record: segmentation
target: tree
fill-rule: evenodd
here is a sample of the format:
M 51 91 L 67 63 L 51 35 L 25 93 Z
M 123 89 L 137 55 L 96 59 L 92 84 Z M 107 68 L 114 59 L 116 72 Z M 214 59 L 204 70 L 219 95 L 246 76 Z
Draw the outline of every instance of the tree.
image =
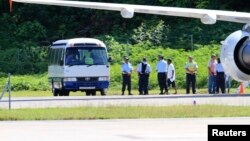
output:
M 15 34 L 17 39 L 19 39 L 21 41 L 34 41 L 36 42 L 46 38 L 46 31 L 45 27 L 40 24 L 39 22 L 35 21 L 26 21 L 28 22 L 21 23 L 16 30 Z

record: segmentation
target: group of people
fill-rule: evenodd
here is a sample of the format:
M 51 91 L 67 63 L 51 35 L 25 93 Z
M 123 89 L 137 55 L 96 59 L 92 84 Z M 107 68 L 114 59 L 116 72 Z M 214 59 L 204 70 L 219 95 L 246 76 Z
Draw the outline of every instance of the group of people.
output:
M 172 63 L 172 59 L 167 59 L 167 62 L 162 55 L 158 55 L 158 61 L 156 67 L 158 83 L 160 90 L 160 95 L 169 94 L 169 90 L 170 86 L 175 90 L 174 94 L 177 94 L 177 89 L 175 81 L 175 73 L 176 75 L 174 64 Z M 219 93 L 219 88 L 221 91 L 221 93 L 225 93 L 225 84 L 230 89 L 230 83 L 224 82 L 226 81 L 230 82 L 230 78 L 225 74 L 219 58 L 218 58 L 213 54 L 208 64 L 208 73 L 209 77 L 208 82 L 208 93 L 211 94 Z M 144 57 L 137 67 L 138 79 L 139 77 L 138 85 L 139 95 L 148 95 L 149 79 L 150 74 L 152 70 L 150 64 L 147 63 L 147 59 L 148 58 Z M 188 56 L 188 61 L 185 65 L 186 77 L 186 94 L 190 94 L 190 86 L 191 86 L 193 94 L 196 94 L 196 77 L 198 66 L 196 62 L 194 61 L 192 56 Z M 124 57 L 124 61 L 121 66 L 122 74 L 122 95 L 124 95 L 127 86 L 128 95 L 132 95 L 131 90 L 131 75 L 133 71 L 133 66 L 129 61 L 129 57 Z M 228 94 L 229 90 L 228 88 Z
M 222 66 L 220 58 L 216 58 L 218 57 L 214 54 L 212 54 L 211 57 L 211 59 L 208 64 L 208 76 L 209 74 L 208 83 L 208 92 L 209 94 L 213 94 L 220 93 L 220 90 L 224 95 L 225 91 L 225 88 L 228 87 L 228 89 L 227 93 L 231 92 L 230 91 L 230 79 L 229 75 L 225 74 L 224 70 Z
M 158 78 L 158 82 L 160 89 L 160 95 L 167 94 L 168 94 L 168 89 L 172 84 L 172 86 L 175 90 L 175 93 L 173 94 L 177 94 L 177 89 L 175 83 L 175 69 L 171 59 L 167 59 L 167 61 L 165 61 L 162 55 L 159 55 L 158 58 L 158 62 L 156 66 L 156 70 L 158 74 L 157 73 Z M 149 77 L 152 70 L 150 64 L 147 63 L 147 59 L 145 56 L 142 60 L 142 62 L 138 64 L 137 68 L 136 72 L 137 71 L 139 79 L 138 84 L 139 82 L 139 89 L 138 87 L 139 93 L 139 95 L 147 95 L 149 94 L 148 91 Z M 122 94 L 123 96 L 126 88 L 127 86 L 128 94 L 128 95 L 132 95 L 131 90 L 131 74 L 133 71 L 133 67 L 130 62 L 129 64 L 129 59 L 128 57 L 124 57 L 124 62 L 123 62 L 121 67 L 122 71 Z

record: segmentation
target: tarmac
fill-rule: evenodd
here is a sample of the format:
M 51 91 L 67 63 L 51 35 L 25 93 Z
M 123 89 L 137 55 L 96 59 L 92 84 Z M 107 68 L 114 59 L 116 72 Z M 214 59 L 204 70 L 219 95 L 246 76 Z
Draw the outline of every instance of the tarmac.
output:
M 178 118 L 156 119 L 123 119 L 101 120 L 81 120 L 47 121 L 0 121 L 0 137 L 1 141 L 84 141 L 151 141 L 207 141 L 208 137 L 208 125 L 219 125 L 223 124 L 226 125 L 230 125 L 234 124 L 241 125 L 249 124 L 250 118 L 248 117 L 233 117 L 229 118 Z M 236 140 L 238 138 L 232 137 Z
M 42 108 L 65 107 L 73 107 L 92 106 L 96 107 L 101 106 L 156 106 L 162 106 L 185 105 L 219 105 L 242 106 L 250 106 L 250 94 L 212 94 L 214 95 L 208 94 L 183 94 L 179 95 L 134 95 L 130 96 L 126 95 L 122 96 L 79 96 L 57 97 L 15 97 L 11 98 L 10 103 L 8 97 L 4 97 L 0 102 L 0 108 L 5 109 L 12 108 L 10 109 L 27 108 Z

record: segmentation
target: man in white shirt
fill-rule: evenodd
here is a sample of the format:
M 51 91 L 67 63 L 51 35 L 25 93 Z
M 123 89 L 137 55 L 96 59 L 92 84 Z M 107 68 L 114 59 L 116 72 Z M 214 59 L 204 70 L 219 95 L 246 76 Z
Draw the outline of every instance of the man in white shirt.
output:
M 150 64 L 147 63 L 147 59 L 145 57 L 141 60 L 143 61 L 139 64 L 138 65 L 137 70 L 139 78 L 139 95 L 148 95 L 148 85 L 149 77 L 151 70 Z
M 127 85 L 128 93 L 130 95 L 132 95 L 131 90 L 131 74 L 133 70 L 133 65 L 132 67 L 131 63 L 127 62 L 129 61 L 129 58 L 128 57 L 124 57 L 124 62 L 123 62 L 121 67 L 122 73 L 122 81 L 123 79 L 122 84 L 122 94 L 123 96 Z
M 168 59 L 167 61 L 168 65 L 167 78 L 168 78 L 167 83 L 169 88 L 171 84 L 173 89 L 174 88 L 175 89 L 175 93 L 173 94 L 177 94 L 177 89 L 175 83 L 175 70 L 174 66 L 172 62 L 172 59 Z
M 167 63 L 164 59 L 162 55 L 159 55 L 158 58 L 158 62 L 156 66 L 156 70 L 158 74 L 157 77 L 158 75 L 158 82 L 160 89 L 160 95 L 164 94 L 164 93 L 167 94 L 168 94 L 167 81 Z M 163 94 L 163 90 L 165 90 L 165 91 Z

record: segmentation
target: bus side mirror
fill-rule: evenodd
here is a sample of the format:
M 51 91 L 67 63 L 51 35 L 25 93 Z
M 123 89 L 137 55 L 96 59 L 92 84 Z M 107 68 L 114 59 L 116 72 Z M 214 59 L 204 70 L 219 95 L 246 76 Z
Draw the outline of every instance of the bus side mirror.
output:
M 110 63 L 112 62 L 112 58 L 110 56 L 108 59 L 109 64 Z

